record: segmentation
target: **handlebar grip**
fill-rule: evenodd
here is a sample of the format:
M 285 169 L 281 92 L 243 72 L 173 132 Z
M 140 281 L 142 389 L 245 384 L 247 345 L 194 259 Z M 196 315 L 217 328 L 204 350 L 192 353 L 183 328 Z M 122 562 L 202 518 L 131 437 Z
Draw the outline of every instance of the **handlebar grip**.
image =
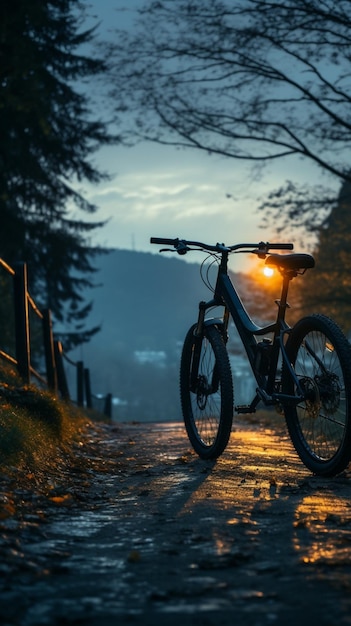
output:
M 269 250 L 273 249 L 282 250 L 293 250 L 294 246 L 292 243 L 281 243 L 273 244 L 269 243 L 268 246 Z
M 155 237 L 151 237 L 150 239 L 150 243 L 154 244 L 165 245 L 175 245 L 178 240 L 178 239 L 163 238 Z

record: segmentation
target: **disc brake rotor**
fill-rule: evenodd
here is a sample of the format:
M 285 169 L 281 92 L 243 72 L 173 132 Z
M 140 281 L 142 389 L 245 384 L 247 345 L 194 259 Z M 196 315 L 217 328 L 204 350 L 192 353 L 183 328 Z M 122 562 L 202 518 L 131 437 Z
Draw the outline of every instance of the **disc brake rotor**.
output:
M 330 414 L 334 414 L 337 410 L 340 404 L 341 388 L 340 389 L 339 377 L 335 374 L 326 373 L 320 376 L 316 376 L 315 379 L 319 389 L 319 393 L 322 405 L 326 411 Z
M 305 395 L 305 400 L 306 410 L 310 418 L 316 419 L 319 415 L 322 404 L 320 397 L 319 388 L 317 383 L 313 378 L 304 377 L 300 382 L 300 383 Z

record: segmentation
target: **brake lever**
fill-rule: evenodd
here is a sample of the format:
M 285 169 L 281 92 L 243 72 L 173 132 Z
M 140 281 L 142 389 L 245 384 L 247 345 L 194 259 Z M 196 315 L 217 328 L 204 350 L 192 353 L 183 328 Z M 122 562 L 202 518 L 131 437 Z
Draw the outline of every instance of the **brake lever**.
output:
M 191 248 L 189 247 L 184 243 L 180 241 L 176 244 L 176 247 L 171 249 L 167 248 L 161 249 L 159 251 L 160 253 L 165 252 L 175 252 L 179 254 L 180 255 L 184 255 L 189 251 L 197 249 L 195 248 Z
M 266 243 L 262 241 L 258 244 L 258 248 L 257 248 L 254 250 L 252 250 L 252 253 L 256 254 L 260 259 L 265 259 L 266 257 L 269 253 L 267 243 Z
M 186 244 L 181 241 L 179 241 L 178 245 L 177 243 L 176 252 L 180 255 L 185 255 L 190 249 Z
M 267 256 L 268 252 L 259 249 L 255 249 L 250 252 L 258 256 L 258 258 L 263 259 L 265 259 Z

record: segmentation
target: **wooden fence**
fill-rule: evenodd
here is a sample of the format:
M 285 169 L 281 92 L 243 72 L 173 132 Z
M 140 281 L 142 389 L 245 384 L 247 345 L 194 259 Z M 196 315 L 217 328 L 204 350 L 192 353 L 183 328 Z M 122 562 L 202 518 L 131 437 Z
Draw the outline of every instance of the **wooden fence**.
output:
M 27 267 L 25 263 L 19 262 L 12 267 L 0 258 L 0 266 L 13 278 L 13 302 L 15 346 L 15 354 L 12 355 L 0 348 L 0 357 L 10 363 L 15 365 L 24 383 L 28 384 L 34 379 L 40 384 L 46 387 L 53 393 L 60 396 L 65 400 L 71 400 L 69 389 L 67 382 L 63 360 L 65 359 L 76 368 L 77 406 L 93 407 L 93 396 L 91 392 L 90 375 L 89 369 L 84 367 L 83 361 L 75 362 L 68 358 L 60 341 L 54 339 L 50 309 L 39 310 L 28 290 L 28 282 Z M 45 374 L 41 373 L 32 365 L 32 358 L 30 324 L 31 315 L 35 316 L 41 324 L 41 346 L 44 350 Z M 106 394 L 103 411 L 106 416 L 112 417 L 112 394 Z

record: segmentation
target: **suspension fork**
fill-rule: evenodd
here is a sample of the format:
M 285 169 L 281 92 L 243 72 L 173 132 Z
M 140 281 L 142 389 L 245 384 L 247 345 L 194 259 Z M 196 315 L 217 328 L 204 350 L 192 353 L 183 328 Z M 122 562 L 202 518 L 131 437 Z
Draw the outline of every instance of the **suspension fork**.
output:
M 205 319 L 206 310 L 211 307 L 219 304 L 217 300 L 214 299 L 209 302 L 201 301 L 199 305 L 198 321 L 194 330 L 194 339 L 190 378 L 190 387 L 195 394 L 198 388 L 200 359 L 202 346 L 204 335 L 204 328 L 206 324 Z M 223 341 L 227 343 L 227 330 L 229 322 L 229 311 L 225 306 L 223 317 L 222 319 L 217 321 L 217 324 L 222 335 Z M 209 388 L 210 392 L 214 393 L 218 390 L 219 384 L 219 378 L 217 364 L 215 363 L 213 368 L 211 384 Z
M 219 326 L 219 330 L 221 333 L 224 344 L 226 344 L 228 340 L 228 332 L 227 332 L 229 321 L 229 310 L 225 306 L 222 320 Z M 219 375 L 217 361 L 216 361 L 213 368 L 212 376 L 211 389 L 211 393 L 216 393 L 219 388 L 219 384 L 220 380 Z
M 197 324 L 194 333 L 193 355 L 192 356 L 190 378 L 190 388 L 192 392 L 196 393 L 198 385 L 198 375 L 203 335 L 204 324 L 206 307 L 206 302 L 202 301 L 199 304 L 199 310 Z

